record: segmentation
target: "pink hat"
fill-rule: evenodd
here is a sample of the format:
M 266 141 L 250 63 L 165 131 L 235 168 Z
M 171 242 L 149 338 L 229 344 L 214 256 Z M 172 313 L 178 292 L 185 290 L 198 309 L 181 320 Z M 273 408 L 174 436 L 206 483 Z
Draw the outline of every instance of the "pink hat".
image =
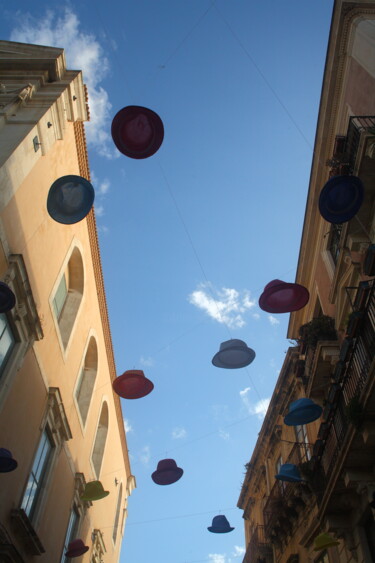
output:
M 285 313 L 299 310 L 307 304 L 309 300 L 309 291 L 302 285 L 295 283 L 287 283 L 277 279 L 271 281 L 266 285 L 262 294 L 259 299 L 259 307 L 263 310 L 270 313 Z
M 153 390 L 154 384 L 150 380 L 146 378 L 142 370 L 127 370 L 113 381 L 112 385 L 115 392 L 121 397 L 127 399 L 137 399 L 145 396 Z
M 72 558 L 81 556 L 89 550 L 89 546 L 85 546 L 83 541 L 80 539 L 76 539 L 69 543 L 68 550 L 65 554 L 66 557 Z

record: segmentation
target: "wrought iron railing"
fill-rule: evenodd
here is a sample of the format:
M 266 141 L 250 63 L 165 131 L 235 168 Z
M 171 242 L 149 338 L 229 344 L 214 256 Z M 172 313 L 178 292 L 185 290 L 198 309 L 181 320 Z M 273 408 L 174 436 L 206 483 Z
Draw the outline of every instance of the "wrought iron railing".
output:
M 344 151 L 344 157 L 352 169 L 354 168 L 359 146 L 361 137 L 364 132 L 372 132 L 375 136 L 375 116 L 352 116 L 349 121 Z
M 244 556 L 243 563 L 258 563 L 259 559 L 265 559 L 272 562 L 272 547 L 270 543 L 266 538 L 264 526 L 259 525 L 255 528 L 251 537 Z

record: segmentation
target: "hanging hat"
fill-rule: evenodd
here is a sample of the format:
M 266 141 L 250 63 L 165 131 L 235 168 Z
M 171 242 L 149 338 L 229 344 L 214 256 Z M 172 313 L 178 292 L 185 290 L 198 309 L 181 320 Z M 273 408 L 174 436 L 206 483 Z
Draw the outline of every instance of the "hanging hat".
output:
M 360 179 L 355 176 L 334 176 L 327 182 L 320 193 L 319 202 L 319 210 L 324 219 L 331 223 L 338 224 L 346 222 L 353 218 L 360 208 L 362 204 L 364 196 L 364 188 Z
M 164 128 L 163 123 L 159 116 L 153 111 L 147 108 L 139 106 L 127 106 L 119 111 L 115 116 L 112 122 L 111 134 L 114 142 L 117 148 L 122 154 L 135 159 L 143 159 L 152 156 L 161 146 L 164 136 Z
M 207 528 L 210 532 L 215 533 L 226 533 L 230 532 L 234 530 L 234 527 L 231 527 L 227 519 L 224 515 L 218 515 L 214 517 L 212 521 L 212 525 Z
M 282 481 L 293 482 L 301 482 L 302 480 L 301 475 L 300 477 L 299 471 L 296 465 L 287 463 L 282 465 L 281 465 L 279 474 L 275 475 L 275 478 Z
M 3 282 L 0 282 L 0 313 L 4 313 L 9 311 L 15 306 L 16 300 L 15 294 L 13 292 L 7 284 Z
M 93 501 L 102 499 L 109 495 L 109 491 L 104 491 L 103 484 L 99 481 L 93 481 L 86 483 L 84 491 L 82 495 L 80 496 L 81 500 L 88 501 Z
M 331 536 L 327 533 L 323 533 L 319 535 L 314 539 L 314 551 L 318 551 L 334 546 L 339 545 L 339 541 L 336 540 Z
M 288 283 L 275 279 L 270 282 L 266 285 L 262 294 L 259 299 L 259 307 L 263 310 L 269 313 L 285 313 L 299 310 L 307 304 L 309 300 L 309 291 L 302 285 L 295 283 Z
M 69 543 L 67 552 L 65 554 L 66 557 L 71 558 L 78 557 L 82 555 L 88 551 L 89 550 L 89 546 L 85 546 L 83 541 L 80 539 L 76 539 Z
M 183 473 L 183 469 L 177 467 L 175 460 L 171 459 L 165 459 L 158 462 L 157 469 L 156 471 L 152 473 L 152 479 L 156 484 L 161 485 L 168 485 L 173 483 L 177 481 L 182 477 Z
M 56 221 L 63 224 L 74 224 L 84 219 L 91 209 L 94 201 L 95 194 L 94 189 L 91 183 L 83 177 L 75 175 L 68 175 L 60 178 L 55 181 L 50 188 L 47 200 L 47 210 L 51 217 Z
M 12 458 L 12 455 L 10 451 L 4 448 L 0 448 L 0 471 L 1 473 L 10 472 L 16 469 L 18 465 L 17 461 L 16 460 Z
M 242 368 L 250 364 L 255 359 L 255 353 L 252 349 L 248 347 L 244 341 L 237 339 L 231 339 L 220 344 L 220 350 L 215 355 L 212 360 L 212 364 L 217 367 L 232 369 Z
M 289 426 L 295 426 L 309 423 L 317 419 L 321 416 L 323 410 L 321 406 L 315 403 L 309 398 L 301 398 L 289 404 L 289 410 L 288 414 L 284 418 L 284 423 Z
M 127 370 L 113 381 L 112 385 L 115 392 L 121 397 L 127 399 L 137 399 L 147 395 L 154 389 L 154 384 L 150 380 L 146 378 L 142 370 Z

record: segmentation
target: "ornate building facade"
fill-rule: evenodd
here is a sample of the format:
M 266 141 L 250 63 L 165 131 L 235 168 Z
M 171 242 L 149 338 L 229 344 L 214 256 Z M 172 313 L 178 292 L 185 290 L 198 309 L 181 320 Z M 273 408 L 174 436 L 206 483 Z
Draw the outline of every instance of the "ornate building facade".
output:
M 9 452 L 18 465 L 13 471 L 0 473 L 0 560 L 7 563 L 37 561 L 52 563 L 69 561 L 65 554 L 71 541 L 80 539 L 86 551 L 81 560 L 93 563 L 118 561 L 126 516 L 127 499 L 136 484 L 131 472 L 119 397 L 112 391 L 112 382 L 116 375 L 101 267 L 94 211 L 79 223 L 68 225 L 56 222 L 49 216 L 46 205 L 49 189 L 55 180 L 66 175 L 76 175 L 90 179 L 83 122 L 88 119 L 87 96 L 80 71 L 67 70 L 63 49 L 0 41 L 0 278 L 14 293 L 17 304 L 11 310 L 0 314 L 0 452 L 3 459 Z M 84 494 L 89 483 L 104 487 L 101 500 L 91 500 Z
M 255 448 L 249 463 L 238 503 L 243 512 L 247 548 L 243 563 L 299 562 L 331 563 L 344 562 L 372 563 L 375 558 L 375 244 L 375 1 L 335 1 L 334 5 L 320 105 L 307 203 L 297 270 L 296 282 L 306 287 L 310 293 L 309 305 L 290 315 L 288 338 L 296 341 L 296 345 L 289 348 Z M 318 202 L 322 188 L 332 176 L 358 176 L 364 187 L 364 200 L 357 214 L 349 220 L 340 224 L 327 222 L 320 214 Z M 321 417 L 307 424 L 288 426 L 284 421 L 292 402 L 306 397 L 322 408 Z M 297 477 L 290 480 L 275 478 L 284 464 L 290 464 Z

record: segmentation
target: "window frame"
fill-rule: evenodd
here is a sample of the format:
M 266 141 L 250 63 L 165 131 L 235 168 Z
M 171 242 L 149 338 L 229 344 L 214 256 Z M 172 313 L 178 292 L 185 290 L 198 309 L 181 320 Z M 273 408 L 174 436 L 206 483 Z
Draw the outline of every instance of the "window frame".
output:
M 71 509 L 69 516 L 68 525 L 66 531 L 63 548 L 62 554 L 61 558 L 60 563 L 69 563 L 71 560 L 71 558 L 65 556 L 65 554 L 68 549 L 69 543 L 75 539 L 78 534 L 80 524 L 80 520 L 81 516 L 78 506 L 74 503 Z

